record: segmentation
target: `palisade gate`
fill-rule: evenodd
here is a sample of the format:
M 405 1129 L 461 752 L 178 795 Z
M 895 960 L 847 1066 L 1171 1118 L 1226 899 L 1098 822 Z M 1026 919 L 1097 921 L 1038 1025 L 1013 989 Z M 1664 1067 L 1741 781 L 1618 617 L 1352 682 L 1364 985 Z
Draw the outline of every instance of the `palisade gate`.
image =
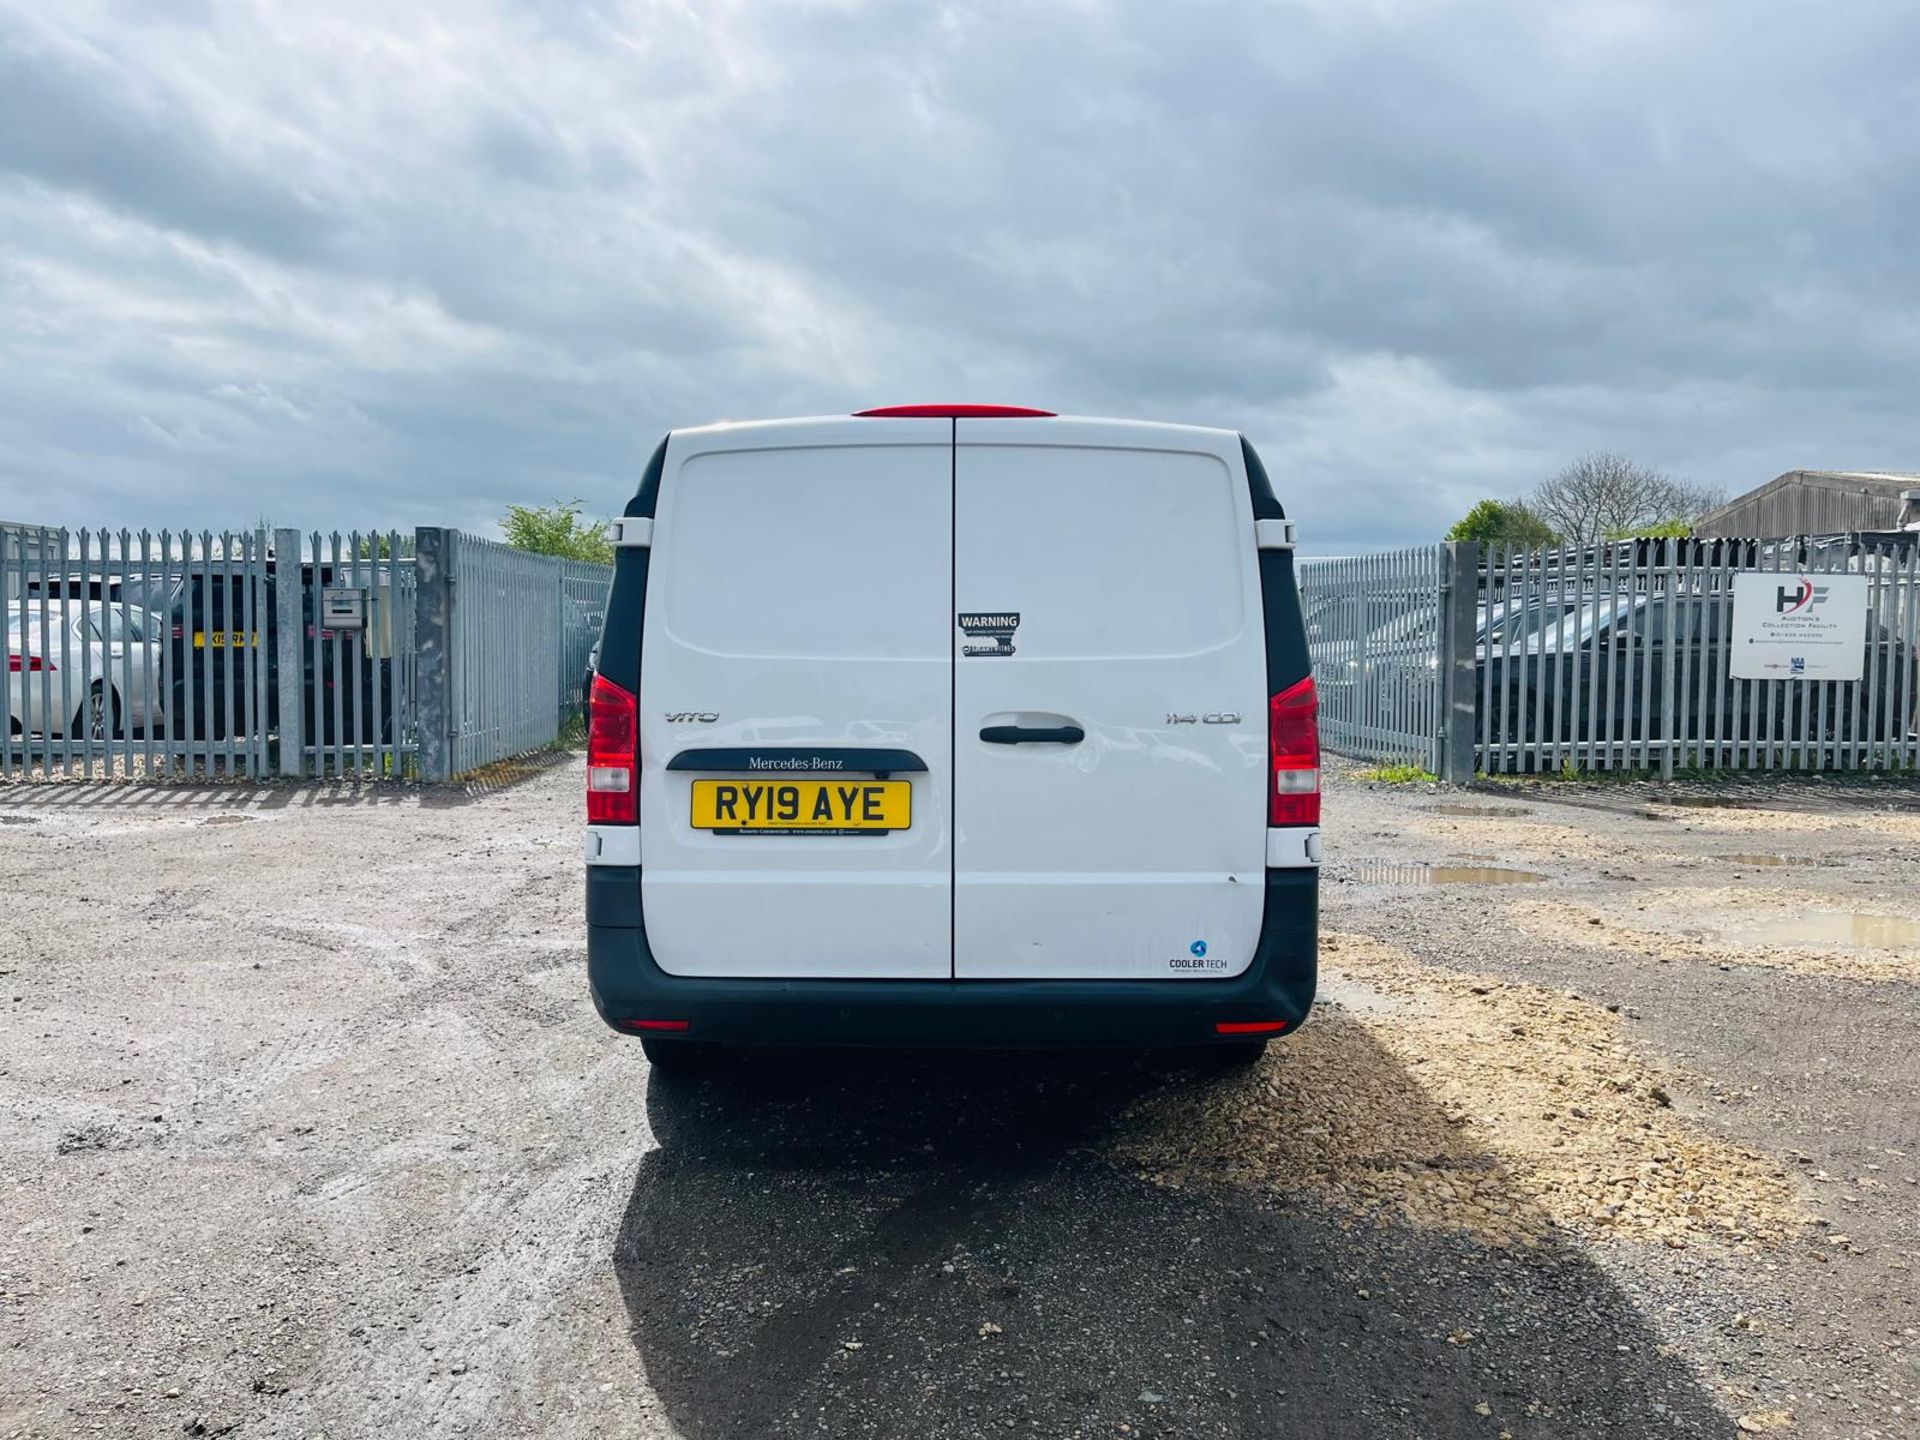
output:
M 1302 564 L 1302 601 L 1320 701 L 1322 742 L 1329 750 L 1361 759 L 1415 764 L 1455 782 L 1483 774 L 1604 771 L 1912 769 L 1920 759 L 1920 533 L 1883 532 L 1770 540 L 1632 540 L 1576 549 L 1525 551 L 1456 543 Z
M 0 524 L 0 628 L 4 629 L 6 725 L 0 732 L 0 779 L 202 780 L 235 778 L 444 779 L 554 742 L 582 708 L 586 660 L 603 616 L 612 568 L 535 555 L 450 530 L 340 532 L 75 529 Z

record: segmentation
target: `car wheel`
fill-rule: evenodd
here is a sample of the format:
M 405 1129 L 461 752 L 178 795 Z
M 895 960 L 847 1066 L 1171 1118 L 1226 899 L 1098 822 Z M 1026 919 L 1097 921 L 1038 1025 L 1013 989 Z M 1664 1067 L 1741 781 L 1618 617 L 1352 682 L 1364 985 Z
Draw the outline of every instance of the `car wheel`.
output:
M 117 696 L 96 681 L 70 727 L 69 734 L 83 734 L 91 739 L 103 741 L 110 738 L 119 738 Z

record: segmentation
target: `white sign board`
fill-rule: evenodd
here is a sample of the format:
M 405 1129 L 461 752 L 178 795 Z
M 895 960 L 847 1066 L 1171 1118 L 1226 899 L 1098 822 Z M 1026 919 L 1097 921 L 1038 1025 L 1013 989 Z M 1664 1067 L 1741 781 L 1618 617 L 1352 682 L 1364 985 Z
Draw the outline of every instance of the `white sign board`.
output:
M 1867 576 L 1786 571 L 1782 572 L 1743 572 L 1735 575 L 1730 675 L 1737 679 L 1794 679 L 1844 681 L 1862 679 L 1868 604 Z

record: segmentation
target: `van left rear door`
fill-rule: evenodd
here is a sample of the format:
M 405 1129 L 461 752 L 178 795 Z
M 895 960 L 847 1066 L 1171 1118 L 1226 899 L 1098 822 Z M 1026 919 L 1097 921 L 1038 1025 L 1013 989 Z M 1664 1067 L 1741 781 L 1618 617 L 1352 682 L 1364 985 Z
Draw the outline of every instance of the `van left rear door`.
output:
M 663 971 L 682 976 L 778 978 L 949 978 L 951 962 L 951 655 L 948 643 L 952 555 L 951 420 L 847 418 L 674 432 L 668 444 L 653 532 L 640 676 L 642 906 L 649 944 Z

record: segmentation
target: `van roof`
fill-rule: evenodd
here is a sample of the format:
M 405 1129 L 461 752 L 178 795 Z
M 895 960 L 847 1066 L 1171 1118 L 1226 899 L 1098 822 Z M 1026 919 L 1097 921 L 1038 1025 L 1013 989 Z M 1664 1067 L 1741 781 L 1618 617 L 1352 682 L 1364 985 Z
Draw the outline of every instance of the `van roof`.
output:
M 966 418 L 975 423 L 1005 421 L 1007 439 L 1029 435 L 1034 442 L 1238 452 L 1241 438 L 1237 431 L 1164 422 L 1066 415 L 1015 407 L 948 406 L 887 407 L 850 414 L 747 421 L 721 421 L 702 426 L 675 429 L 671 434 L 676 443 L 692 439 L 703 448 L 726 448 L 710 442 L 738 438 L 757 448 L 785 440 L 830 444 L 836 429 L 850 438 L 871 438 L 875 427 L 889 424 L 910 425 L 929 418 Z
M 876 407 L 852 413 L 858 418 L 1057 418 L 1057 412 L 1021 406 L 972 403 L 932 403 Z

